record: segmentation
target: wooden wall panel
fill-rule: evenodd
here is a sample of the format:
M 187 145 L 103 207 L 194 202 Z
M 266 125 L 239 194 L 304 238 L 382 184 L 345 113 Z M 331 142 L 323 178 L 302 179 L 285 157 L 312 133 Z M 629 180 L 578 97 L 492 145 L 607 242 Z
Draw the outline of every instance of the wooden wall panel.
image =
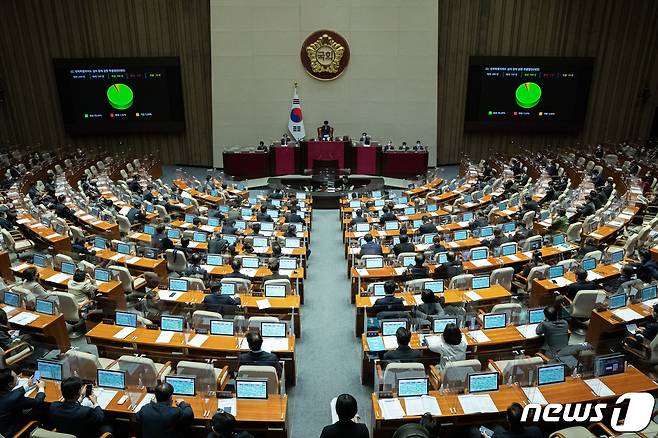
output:
M 439 43 L 437 149 L 438 163 L 455 163 L 464 154 L 477 158 L 489 156 L 494 149 L 509 152 L 518 150 L 520 145 L 530 146 L 536 149 L 549 145 L 618 141 L 646 136 L 649 131 L 658 92 L 658 2 L 650 0 L 439 0 Z M 582 131 L 577 135 L 545 135 L 465 133 L 463 129 L 468 61 L 470 56 L 590 56 L 596 58 L 586 119 Z M 649 101 L 642 103 L 639 94 L 647 86 L 654 94 Z
M 45 145 L 100 145 L 117 152 L 128 151 L 143 154 L 156 151 L 166 163 L 201 165 L 211 165 L 212 157 L 210 51 L 210 21 L 208 0 L 3 0 L 0 15 L 0 83 L 4 93 L 4 102 L 0 102 L 0 141 L 26 144 L 41 143 Z M 101 57 L 128 57 L 132 56 L 180 56 L 181 62 L 186 128 L 184 133 L 107 136 L 68 136 L 63 129 L 52 64 L 52 58 Z

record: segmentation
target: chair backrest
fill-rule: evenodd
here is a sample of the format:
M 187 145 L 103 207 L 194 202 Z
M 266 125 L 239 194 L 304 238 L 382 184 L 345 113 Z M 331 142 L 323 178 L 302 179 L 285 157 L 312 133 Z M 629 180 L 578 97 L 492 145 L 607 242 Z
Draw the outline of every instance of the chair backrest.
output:
M 202 310 L 195 310 L 192 315 L 192 326 L 196 329 L 200 328 L 204 329 L 209 330 L 210 322 L 212 320 L 222 319 L 221 313 Z
M 535 235 L 537 236 L 532 236 L 526 239 L 524 243 L 523 244 L 523 250 L 525 251 L 529 251 L 533 244 L 537 242 L 542 241 L 543 237 L 540 235 Z
M 544 363 L 543 358 L 536 356 L 531 357 L 527 357 L 523 358 L 504 361 L 504 368 L 500 369 L 502 373 L 502 382 L 508 382 L 510 379 L 510 375 L 514 375 L 517 368 L 527 368 L 525 369 L 533 368 Z M 532 381 L 528 383 L 532 385 Z
M 115 265 L 107 267 L 111 271 L 117 273 L 122 284 L 124 291 L 132 291 L 133 289 L 132 283 L 133 283 L 132 277 L 129 271 L 126 267 L 122 266 L 116 266 Z
M 594 250 L 589 252 L 584 255 L 583 259 L 591 258 L 595 258 L 597 261 L 601 261 L 603 255 L 602 251 L 598 250 Z
M 69 256 L 64 254 L 56 254 L 53 259 L 55 268 L 60 270 L 62 262 L 66 262 L 75 263 L 73 259 Z
M 165 207 L 163 205 L 159 205 L 159 204 L 154 206 L 155 210 L 157 213 L 159 217 L 159 218 L 164 220 L 168 218 L 169 217 Z
M 584 426 L 573 426 L 553 432 L 548 438 L 594 438 L 597 436 L 591 432 Z
M 650 346 L 650 355 L 649 362 L 652 363 L 658 363 L 658 336 L 656 336 L 651 342 L 649 348 Z
M 528 229 L 532 229 L 533 225 L 533 223 L 536 213 L 535 211 L 527 211 L 523 216 L 522 221 Z
M 140 378 L 143 385 L 147 387 L 155 387 L 157 383 L 158 373 L 157 369 L 153 360 L 147 357 L 127 355 L 117 358 L 117 366 L 119 370 L 126 371 L 126 385 L 137 385 Z
M 530 269 L 530 271 L 528 275 L 527 280 L 526 290 L 529 291 L 532 289 L 532 283 L 535 279 L 544 277 L 546 272 L 550 265 L 545 264 L 541 264 Z
M 248 319 L 248 325 L 247 323 L 248 328 L 258 328 L 260 331 L 260 326 L 261 322 L 287 322 L 285 321 L 280 321 L 277 317 L 273 316 L 253 316 Z
M 462 274 L 454 276 L 450 281 L 449 289 L 458 289 L 463 290 L 470 289 L 473 275 L 471 274 Z
M 569 269 L 575 264 L 576 264 L 576 260 L 572 258 L 568 259 L 562 260 L 557 263 L 557 265 L 564 266 L 565 271 Z
M 83 233 L 82 229 L 76 226 L 70 226 L 69 228 L 71 232 L 71 236 L 73 241 L 76 243 L 80 242 L 84 242 L 85 238 L 84 231 Z
M 504 268 L 499 268 L 492 271 L 490 278 L 490 284 L 499 284 L 507 290 L 511 290 L 512 286 L 512 282 L 514 274 L 514 268 L 510 267 Z
M 30 438 L 75 438 L 75 435 L 68 434 L 51 431 L 40 427 L 35 428 L 30 434 Z
M 2 234 L 4 243 L 7 248 L 10 252 L 14 252 L 15 250 L 15 242 L 13 238 L 9 232 L 3 228 L 4 229 L 0 229 L 0 233 Z
M 180 278 L 188 281 L 188 289 L 191 290 L 204 290 L 207 288 L 206 287 L 202 279 L 198 278 L 190 277 L 182 277 Z
M 576 222 L 568 226 L 566 233 L 566 237 L 568 241 L 573 242 L 579 242 L 581 237 L 582 226 L 582 222 Z
M 433 281 L 433 279 L 431 278 L 422 278 L 420 279 L 416 279 L 410 280 L 405 283 L 405 289 L 408 290 L 421 290 L 423 287 L 424 283 L 429 281 Z M 368 291 L 372 290 L 371 289 L 371 285 L 368 285 Z
M 441 371 L 442 386 L 446 385 L 446 386 L 450 385 L 455 382 L 450 382 L 446 380 L 452 374 L 461 374 L 457 371 L 463 370 L 469 372 L 478 372 L 482 370 L 482 365 L 478 359 L 467 359 L 469 360 L 451 361 L 446 362 L 444 367 Z
M 179 361 L 176 367 L 176 374 L 183 376 L 192 376 L 196 377 L 195 382 L 197 393 L 207 394 L 208 390 L 215 391 L 217 390 L 217 372 L 212 363 L 187 361 Z
M 94 354 L 75 349 L 70 349 L 64 354 L 68 359 L 72 369 L 76 369 L 78 374 L 81 379 L 89 381 L 95 381 L 97 377 L 97 369 L 102 368 L 102 366 L 97 356 Z
M 117 214 L 116 218 L 120 233 L 125 234 L 126 234 L 130 233 L 131 229 L 131 224 L 127 217 L 123 215 L 119 214 Z
M 173 249 L 167 249 L 166 252 L 167 268 L 171 271 L 184 271 L 187 267 L 187 260 L 184 252 Z
M 96 267 L 97 266 L 92 263 L 85 260 L 81 260 L 78 264 L 79 267 L 83 269 L 87 273 L 93 276 Z
M 223 278 L 219 281 L 223 284 L 226 283 L 235 283 L 236 285 L 236 290 L 240 293 L 245 293 L 249 291 L 251 287 L 251 281 L 247 279 L 239 278 Z
M 640 230 L 637 235 L 637 241 L 639 245 L 640 245 L 644 244 L 647 239 L 648 238 L 651 231 L 651 227 L 649 226 L 645 226 L 640 229 Z
M 596 306 L 597 302 L 603 302 L 606 296 L 606 292 L 603 290 L 580 290 L 574 298 L 572 309 L 572 317 L 585 318 L 589 319 L 593 310 Z
M 80 319 L 79 311 L 77 303 L 73 294 L 66 292 L 61 292 L 53 291 L 50 295 L 57 298 L 58 302 L 59 311 L 64 315 L 64 319 L 68 322 L 73 323 L 77 323 Z
M 285 293 L 286 295 L 290 295 L 292 290 L 291 283 L 289 279 L 272 279 L 264 282 L 263 287 L 263 291 L 267 285 L 284 285 L 285 287 Z
M 507 321 L 513 324 L 518 324 L 520 315 L 522 310 L 522 307 L 520 303 L 503 303 L 494 305 L 491 311 L 493 313 L 505 313 L 507 316 Z
M 634 255 L 638 245 L 638 236 L 637 234 L 629 237 L 626 242 L 623 249 L 624 249 L 624 253 L 627 257 L 632 258 Z
M 410 378 L 425 377 L 426 375 L 425 367 L 422 363 L 412 362 L 403 362 L 399 363 L 389 363 L 386 367 L 383 374 L 383 390 L 396 388 L 398 378 Z
M 267 379 L 268 393 L 271 394 L 279 394 L 279 379 L 276 370 L 273 366 L 249 365 L 241 365 L 238 370 L 237 378 L 246 378 Z
M 402 262 L 404 259 L 404 257 L 415 257 L 416 253 L 414 252 L 403 252 L 399 254 L 398 253 L 397 260 L 398 262 Z
M 381 258 L 383 264 L 383 256 L 379 255 L 364 255 L 362 256 L 361 257 L 361 264 L 365 266 L 365 261 L 366 259 L 370 259 Z M 415 256 L 415 253 L 414 254 Z

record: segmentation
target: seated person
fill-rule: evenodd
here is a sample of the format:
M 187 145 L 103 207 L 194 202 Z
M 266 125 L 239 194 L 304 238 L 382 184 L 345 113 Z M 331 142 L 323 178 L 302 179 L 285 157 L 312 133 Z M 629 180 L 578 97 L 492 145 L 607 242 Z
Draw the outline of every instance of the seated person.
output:
M 228 248 L 229 244 L 227 240 L 222 237 L 220 233 L 214 233 L 211 239 L 208 240 L 208 254 L 221 254 L 225 252 Z
M 183 276 L 188 277 L 198 278 L 204 281 L 208 281 L 209 275 L 207 271 L 201 267 L 202 257 L 200 253 L 193 253 L 188 260 L 188 267 L 182 272 Z
M 524 198 L 524 203 L 523 203 L 519 212 L 519 219 L 523 219 L 524 215 L 530 211 L 534 211 L 538 216 L 541 210 L 541 209 L 538 203 L 533 200 L 532 196 L 526 194 Z
M 456 324 L 450 323 L 446 325 L 441 336 L 432 336 L 425 338 L 430 351 L 440 354 L 439 368 L 444 368 L 447 362 L 454 361 L 465 360 L 467 345 L 465 338 Z
M 268 261 L 268 267 L 271 272 L 271 274 L 263 277 L 262 279 L 263 285 L 267 280 L 284 279 L 289 279 L 288 275 L 283 274 L 279 274 L 279 259 L 275 258 L 270 258 Z
M 536 334 L 544 336 L 544 343 L 541 349 L 551 357 L 555 357 L 562 349 L 568 345 L 569 341 L 569 331 L 568 322 L 560 317 L 559 309 L 556 306 L 552 305 L 544 308 L 545 321 L 543 321 L 536 327 Z
M 262 350 L 263 339 L 260 333 L 256 332 L 248 332 L 246 336 L 247 341 L 250 351 L 245 353 L 240 354 L 239 360 L 241 365 L 273 366 L 279 375 L 281 375 L 281 364 L 276 354 L 265 351 Z
M 493 232 L 493 237 L 489 242 L 489 248 L 493 250 L 495 248 L 499 247 L 503 244 L 509 242 L 509 240 L 502 231 L 501 229 L 497 228 L 495 228 Z
M 166 238 L 167 237 L 165 224 L 162 223 L 157 225 L 155 230 L 156 232 L 155 234 L 151 235 L 151 246 L 155 248 L 160 248 L 162 240 Z
M 521 421 L 523 413 L 523 408 L 519 403 L 513 402 L 507 409 L 506 417 L 507 425 L 503 426 L 498 425 L 493 428 L 493 436 L 491 437 L 483 433 L 481 434 L 483 438 L 542 438 L 543 436 L 542 431 L 536 426 L 525 426 Z
M 412 359 L 419 358 L 421 355 L 421 351 L 412 349 L 409 346 L 411 334 L 407 328 L 403 327 L 399 327 L 396 331 L 396 336 L 398 347 L 394 350 L 390 350 L 385 353 L 383 357 L 384 360 L 389 360 Z
M 602 284 L 603 288 L 609 293 L 615 294 L 618 293 L 628 293 L 628 290 L 625 289 L 625 284 L 634 280 L 635 270 L 632 266 L 628 265 L 624 265 L 621 270 L 621 274 L 618 276 L 605 281 Z
M 576 276 L 576 282 L 568 285 L 564 293 L 569 299 L 573 300 L 578 292 L 582 290 L 594 290 L 599 289 L 598 285 L 591 281 L 587 281 L 587 271 L 582 269 L 578 269 L 575 274 Z
M 212 417 L 211 431 L 207 436 L 207 438 L 253 438 L 253 435 L 247 432 L 234 432 L 236 425 L 236 420 L 233 415 L 225 411 L 217 410 Z
M 638 327 L 634 334 L 630 335 L 623 340 L 623 346 L 626 348 L 637 350 L 637 349 L 648 350 L 651 343 L 655 338 L 658 333 L 658 302 L 653 307 L 651 316 L 646 320 L 638 324 Z
M 433 242 L 431 246 L 427 250 L 431 252 L 431 258 L 434 259 L 435 255 L 440 252 L 446 252 L 447 250 L 442 244 L 442 239 L 441 235 L 438 234 L 433 237 Z
M 393 246 L 393 250 L 396 256 L 404 252 L 415 252 L 415 245 L 409 241 L 409 235 L 401 233 L 399 237 L 399 243 Z
M 318 139 L 330 139 L 333 135 L 333 129 L 329 124 L 329 123 L 326 119 L 318 129 Z
M 389 206 L 383 206 L 381 212 L 379 219 L 379 223 L 383 226 L 385 222 L 390 221 L 396 221 L 398 220 L 396 215 L 392 212 Z
M 83 270 L 77 269 L 68 284 L 68 292 L 73 295 L 79 307 L 88 303 L 94 296 L 97 289 L 93 278 Z
M 422 225 L 420 226 L 418 231 L 420 235 L 438 233 L 438 230 L 435 224 L 431 221 L 429 216 L 425 215 L 422 218 Z
M 233 219 L 228 219 L 224 220 L 223 225 L 221 229 L 221 234 L 226 235 L 234 235 L 239 234 L 239 230 L 235 227 L 235 219 L 231 218 Z
M 424 265 L 425 259 L 424 253 L 416 253 L 415 258 L 415 265 L 408 269 L 404 276 L 406 281 L 407 280 L 425 278 L 429 277 L 429 268 Z
M 387 280 L 384 284 L 384 288 L 385 296 L 376 300 L 373 306 L 374 314 L 383 311 L 392 311 L 405 310 L 404 303 L 402 298 L 395 297 L 395 291 L 397 286 L 394 280 Z
M 380 244 L 376 242 L 371 234 L 366 234 L 363 239 L 364 239 L 365 243 L 361 245 L 360 252 L 360 256 L 367 255 L 383 255 L 383 250 Z
M 553 219 L 549 230 L 559 232 L 566 232 L 569 226 L 569 220 L 567 216 L 566 209 L 560 207 L 557 211 L 557 215 Z
M 350 224 L 350 226 L 354 227 L 356 223 L 366 223 L 367 219 L 363 216 L 363 210 L 358 208 L 355 212 L 355 216 L 351 219 Z
M 516 231 L 512 239 L 514 241 L 520 243 L 524 241 L 529 237 L 533 236 L 535 234 L 533 230 L 527 228 L 523 222 L 520 221 L 516 223 Z
M 449 251 L 446 256 L 447 260 L 445 263 L 436 266 L 434 274 L 435 274 L 435 278 L 441 279 L 448 280 L 455 276 L 463 273 L 463 266 L 461 261 L 457 259 L 457 257 L 454 251 Z
M 421 294 L 422 304 L 418 305 L 416 312 L 416 317 L 419 323 L 426 326 L 430 325 L 430 316 L 439 316 L 444 313 L 443 309 L 444 299 L 443 297 L 437 297 L 434 292 L 428 289 L 424 289 Z
M 163 383 L 155 387 L 155 402 L 148 403 L 142 407 L 135 417 L 138 423 L 141 423 L 142 435 L 143 438 L 178 437 L 184 436 L 183 432 L 188 426 L 194 417 L 193 409 L 186 401 L 177 401 L 172 407 L 173 386 L 168 383 Z
M 527 279 L 530 272 L 533 268 L 544 264 L 542 254 L 540 250 L 535 250 L 532 254 L 532 259 L 524 267 L 521 272 L 521 275 Z
M 228 295 L 221 295 L 221 283 L 213 283 L 210 288 L 211 293 L 204 296 L 203 303 L 205 310 L 222 314 L 229 313 L 235 313 L 235 308 L 241 304 L 240 297 L 235 297 Z
M 18 382 L 16 374 L 9 368 L 0 369 L 0 434 L 5 437 L 12 437 L 28 422 L 28 416 L 24 414 L 24 411 L 39 407 L 43 402 L 45 398 L 45 380 L 40 380 L 37 384 L 38 392 L 34 398 L 25 396 L 25 388 L 21 386 L 15 389 Z
M 45 299 L 48 298 L 48 293 L 39 282 L 40 276 L 36 268 L 34 267 L 29 267 L 22 272 L 23 280 L 19 285 L 29 291 L 24 298 L 26 307 L 33 308 L 37 298 L 41 298 Z
M 348 394 L 342 394 L 337 397 L 335 407 L 336 413 L 339 419 L 336 423 L 324 427 L 319 438 L 369 438 L 369 432 L 367 426 L 363 424 L 352 421 L 356 417 L 358 410 L 357 402 L 354 397 Z
M 241 266 L 241 261 L 239 258 L 235 257 L 231 260 L 230 264 L 233 270 L 231 273 L 226 274 L 223 278 L 239 278 L 243 279 L 250 280 L 250 277 L 240 272 Z
M 304 219 L 302 215 L 298 214 L 298 212 L 297 208 L 293 207 L 291 207 L 288 214 L 286 215 L 285 216 L 285 222 L 288 223 L 303 223 Z
M 85 392 L 86 386 L 79 377 L 74 376 L 64 379 L 61 383 L 61 390 L 63 401 L 56 401 L 51 404 L 49 412 L 51 421 L 58 432 L 73 435 L 78 438 L 98 438 L 101 434 L 112 431 L 108 425 L 104 425 L 104 411 L 97 403 L 96 396 L 92 394 L 88 397 L 85 397 Z
M 638 278 L 646 282 L 650 282 L 654 279 L 658 279 L 658 264 L 652 259 L 650 251 L 646 250 L 641 250 L 639 253 L 640 257 L 640 261 L 631 263 L 629 265 L 636 268 L 636 273 Z

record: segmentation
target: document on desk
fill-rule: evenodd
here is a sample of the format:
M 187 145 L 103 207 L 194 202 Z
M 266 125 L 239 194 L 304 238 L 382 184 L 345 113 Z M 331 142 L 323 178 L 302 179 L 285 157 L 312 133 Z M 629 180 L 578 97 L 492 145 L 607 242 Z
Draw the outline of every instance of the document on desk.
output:
M 606 385 L 601 380 L 597 378 L 587 379 L 583 381 L 592 389 L 592 390 L 597 396 L 602 397 L 606 397 L 615 395 L 615 393 Z
M 619 308 L 621 309 L 616 309 L 612 311 L 614 315 L 626 322 L 629 321 L 643 319 L 644 317 L 638 313 L 631 309 L 627 308 Z
M 14 390 L 23 387 L 25 392 L 25 396 L 28 396 L 34 392 L 37 388 L 37 386 L 35 382 L 30 390 L 29 382 L 29 378 L 19 378 L 18 377 L 16 386 L 13 388 Z
M 113 399 L 116 395 L 118 391 L 101 388 L 94 388 L 93 392 L 97 399 L 98 404 L 102 409 L 106 409 L 109 404 Z
M 482 413 L 495 413 L 499 411 L 489 394 L 471 394 L 467 395 L 461 395 L 457 397 L 465 414 Z
M 653 299 L 642 302 L 642 304 L 650 309 L 652 309 L 655 304 L 658 303 L 658 298 L 654 298 L 656 299 Z
M 71 278 L 72 277 L 68 274 L 64 273 L 58 273 L 56 274 L 51 276 L 47 278 L 47 282 L 48 281 L 56 283 L 59 283 L 70 280 Z
M 267 309 L 272 307 L 271 304 L 268 299 L 261 299 L 263 300 L 258 300 L 256 303 L 259 310 L 262 310 Z
M 169 290 L 159 290 L 158 293 L 159 298 L 164 301 L 176 301 L 185 293 L 183 292 L 176 292 Z
M 208 335 L 196 334 L 193 338 L 187 341 L 187 344 L 197 348 L 200 348 L 205 342 L 208 338 Z
M 381 336 L 377 336 L 375 337 L 367 337 L 366 340 L 370 351 L 373 352 L 377 352 L 385 350 L 385 346 Z
M 418 397 L 407 397 L 404 399 L 405 403 L 406 416 L 422 416 L 426 412 L 430 412 L 434 416 L 440 416 L 441 414 L 437 399 L 434 396 L 425 395 Z
M 23 224 L 28 223 L 32 220 L 31 219 L 23 218 L 22 219 L 18 219 L 16 222 L 19 224 Z
M 295 248 L 285 248 L 285 247 L 281 249 L 282 254 L 288 255 L 292 255 L 294 251 Z
M 623 226 L 625 222 L 614 220 L 609 222 L 608 223 L 607 225 L 612 227 L 619 228 Z
M 263 342 L 262 349 L 269 352 L 278 351 L 288 351 L 289 342 L 287 337 L 264 337 Z
M 240 273 L 249 277 L 253 277 L 256 275 L 257 269 L 255 268 L 242 268 L 241 270 L 240 268 Z
M 174 335 L 175 332 L 171 331 L 161 331 L 158 337 L 155 341 L 157 343 L 169 343 L 172 339 Z
M 133 264 L 138 263 L 141 259 L 141 257 L 132 257 L 126 260 L 125 259 L 125 263 L 129 264 Z
M 228 398 L 226 399 L 218 399 L 218 409 L 220 409 L 234 416 L 238 415 L 237 414 L 237 402 L 236 398 Z
M 27 325 L 36 320 L 39 316 L 38 314 L 35 314 L 27 312 L 22 312 L 8 320 L 10 321 L 9 322 L 14 324 L 21 325 Z
M 130 211 L 131 207 L 129 206 L 124 206 L 126 207 L 122 207 L 119 211 L 119 214 L 124 215 L 124 216 Z
M 525 338 L 532 338 L 540 336 L 536 333 L 536 330 L 539 324 L 527 324 L 525 325 L 516 326 L 517 331 Z
M 406 272 L 407 268 L 405 267 L 397 267 L 395 268 L 394 268 L 396 275 L 397 276 L 401 276 L 402 274 Z
M 552 281 L 559 287 L 565 287 L 573 283 L 572 281 L 564 277 L 557 277 L 552 279 Z
M 397 339 L 395 335 L 391 335 L 387 336 L 383 336 L 383 342 L 385 349 L 396 349 L 398 346 Z
M 447 242 L 446 245 L 452 248 L 455 248 L 459 246 L 458 242 Z
M 474 266 L 479 267 L 483 267 L 490 266 L 493 264 L 486 259 L 481 259 L 479 260 L 471 260 L 471 262 Z
M 482 297 L 477 293 L 473 291 L 469 291 L 464 293 L 464 295 L 472 301 L 477 301 L 482 299 Z
M 591 270 L 587 272 L 587 281 L 592 281 L 597 280 L 603 278 L 603 276 L 598 273 Z
M 548 403 L 538 387 L 523 387 L 522 389 L 524 392 L 530 403 L 543 405 L 547 405 Z
M 490 340 L 482 330 L 473 330 L 475 331 L 471 331 L 467 332 L 468 336 L 470 336 L 475 342 L 480 343 L 489 342 Z
M 405 415 L 404 409 L 402 407 L 398 398 L 390 398 L 386 399 L 379 399 L 378 402 L 382 415 L 386 420 L 393 419 L 399 419 L 404 417 Z
M 2 308 L 5 312 L 7 314 L 11 314 L 16 308 L 12 306 L 6 305 L 5 304 Z
M 357 268 L 356 271 L 358 275 L 362 277 L 367 276 L 369 275 L 368 270 L 364 268 Z
M 415 294 L 414 296 L 413 294 L 415 305 L 421 305 L 423 304 L 422 295 L 420 294 Z M 410 303 L 408 304 L 413 305 L 413 303 Z
M 508 259 L 512 261 L 517 262 L 521 261 L 521 258 L 520 258 L 514 254 L 511 255 L 505 257 L 509 258 Z
M 23 263 L 16 266 L 12 267 L 14 270 L 21 271 L 30 267 L 31 266 L 27 263 Z
M 138 412 L 142 409 L 141 408 L 155 399 L 155 394 L 149 393 L 145 393 L 144 397 L 142 399 L 133 410 L 134 412 Z
M 278 274 L 285 275 L 290 278 L 295 271 L 294 270 L 286 269 L 280 269 Z
M 204 225 L 200 226 L 200 229 L 207 232 L 213 232 L 215 231 L 215 227 L 207 225 Z
M 588 236 L 592 238 L 599 239 L 603 238 L 604 236 L 601 235 L 597 233 L 591 232 Z
M 203 242 L 190 241 L 188 244 L 189 247 L 192 248 L 196 248 Z M 256 250 L 260 248 L 254 248 L 254 252 L 258 252 Z
M 61 235 L 57 233 L 53 233 L 53 234 L 48 235 L 44 238 L 48 239 L 52 239 L 56 238 L 61 237 Z
M 118 332 L 114 335 L 113 334 L 113 338 L 120 339 L 124 339 L 129 335 L 135 331 L 135 327 L 124 327 Z
M 370 303 L 373 307 L 374 306 L 376 301 L 380 298 L 382 297 L 375 296 L 371 296 L 369 297 L 370 301 Z
M 125 256 L 122 254 L 118 253 L 109 258 L 113 261 L 118 261 L 124 258 Z

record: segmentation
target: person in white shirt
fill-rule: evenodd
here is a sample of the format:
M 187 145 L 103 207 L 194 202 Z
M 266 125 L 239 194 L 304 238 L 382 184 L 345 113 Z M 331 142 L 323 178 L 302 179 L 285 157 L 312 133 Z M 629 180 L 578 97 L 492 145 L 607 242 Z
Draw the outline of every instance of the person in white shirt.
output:
M 80 307 L 88 303 L 97 289 L 94 279 L 82 270 L 79 269 L 75 271 L 72 279 L 68 282 L 68 292 L 73 295 L 79 307 Z
M 23 271 L 23 282 L 18 285 L 27 291 L 24 297 L 25 305 L 29 307 L 34 307 L 37 298 L 48 298 L 48 293 L 39 282 L 39 274 L 35 267 L 29 267 Z
M 439 336 L 429 336 L 425 338 L 430 351 L 441 354 L 439 365 L 439 368 L 444 368 L 447 362 L 454 361 L 465 360 L 466 356 L 467 342 L 456 324 L 451 323 L 446 325 L 443 334 Z

